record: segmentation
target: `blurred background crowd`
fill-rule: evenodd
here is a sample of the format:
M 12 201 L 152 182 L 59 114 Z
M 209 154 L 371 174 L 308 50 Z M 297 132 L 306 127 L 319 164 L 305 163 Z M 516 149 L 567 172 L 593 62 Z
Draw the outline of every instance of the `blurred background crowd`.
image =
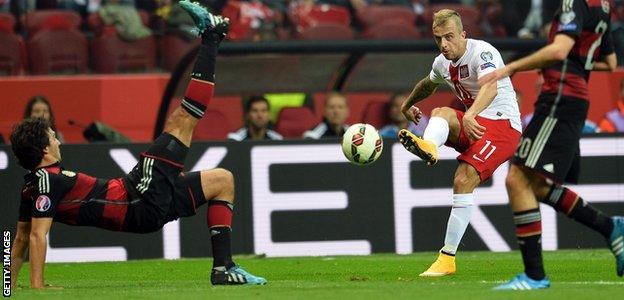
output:
M 0 0 L 0 79 L 33 75 L 138 74 L 168 73 L 174 71 L 183 56 L 199 44 L 192 19 L 179 5 L 177 0 Z M 460 13 L 469 37 L 492 39 L 542 39 L 546 37 L 553 16 L 561 1 L 533 0 L 226 0 L 196 0 L 212 10 L 229 18 L 232 27 L 227 38 L 230 43 L 268 43 L 275 41 L 423 40 L 431 42 L 431 24 L 433 13 L 443 8 L 452 8 Z M 418 125 L 407 123 L 400 113 L 400 104 L 408 90 L 388 90 L 376 101 L 363 101 L 354 96 L 324 91 L 322 96 L 296 95 L 303 98 L 294 105 L 287 105 L 293 98 L 258 93 L 241 93 L 235 106 L 241 112 L 233 115 L 215 113 L 204 140 L 230 140 L 340 137 L 348 124 L 355 122 L 366 122 L 375 125 L 384 137 L 394 137 L 400 128 L 408 128 L 420 136 L 427 120 Z M 624 102 L 618 101 L 608 108 L 608 113 L 587 123 L 586 133 L 624 131 Z M 611 27 L 620 63 L 624 62 L 624 0 L 610 0 L 613 10 Z M 46 95 L 32 95 L 17 101 L 22 105 L 30 98 L 23 116 L 40 115 L 54 119 L 51 104 L 66 99 L 46 99 Z M 220 129 L 221 119 L 235 125 Z M 100 124 L 93 128 L 94 132 L 100 132 Z M 530 119 L 530 113 L 523 118 Z

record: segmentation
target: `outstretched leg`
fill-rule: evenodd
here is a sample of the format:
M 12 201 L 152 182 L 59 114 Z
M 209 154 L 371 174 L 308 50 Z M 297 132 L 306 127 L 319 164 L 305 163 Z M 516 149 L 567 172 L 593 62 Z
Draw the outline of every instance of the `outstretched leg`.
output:
M 198 119 L 202 117 L 208 103 L 212 97 L 214 84 L 214 69 L 217 47 L 227 31 L 227 19 L 213 15 L 199 4 L 181 0 L 180 6 L 188 12 L 194 20 L 202 36 L 202 44 L 192 73 L 190 82 L 180 108 L 176 110 L 165 127 L 165 131 L 179 138 L 184 143 L 189 146 L 193 129 Z M 210 230 L 214 260 L 211 275 L 211 283 L 217 285 L 266 284 L 267 281 L 263 278 L 252 275 L 233 262 L 231 251 L 231 228 L 234 204 L 234 178 L 231 172 L 224 169 L 213 169 L 215 170 L 202 171 L 200 175 L 203 197 L 208 204 L 207 221 Z

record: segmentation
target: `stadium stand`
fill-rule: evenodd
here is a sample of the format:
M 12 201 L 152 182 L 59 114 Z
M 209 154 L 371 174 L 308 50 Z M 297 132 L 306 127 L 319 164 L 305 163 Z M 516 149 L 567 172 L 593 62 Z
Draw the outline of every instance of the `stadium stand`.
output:
M 70 11 L 54 10 L 48 10 L 46 11 L 37 11 L 31 12 L 23 16 L 22 22 L 29 33 L 29 35 L 26 45 L 30 62 L 30 72 L 33 74 L 47 74 L 66 73 L 73 74 L 86 73 L 88 69 L 88 51 L 87 40 L 84 34 L 78 30 L 82 20 L 78 14 Z
M 14 32 L 15 24 L 15 19 L 11 14 L 5 13 L 0 13 L 0 45 L 2 45 L 0 48 L 0 75 L 20 75 L 24 73 L 27 65 L 25 44 L 22 38 Z
M 399 6 L 369 5 L 357 10 L 357 18 L 363 25 L 364 29 L 362 35 L 363 38 L 376 39 L 417 39 L 422 36 L 415 26 L 417 17 L 413 10 L 407 7 Z
M 354 34 L 350 26 L 351 18 L 349 11 L 344 7 L 322 4 L 324 5 L 302 6 L 304 5 L 295 6 L 289 10 L 288 17 L 295 28 L 294 33 L 294 37 L 298 39 L 313 40 L 339 40 L 352 39 Z
M 301 137 L 303 133 L 311 128 L 321 120 L 307 107 L 285 107 L 280 111 L 276 125 L 276 130 L 286 138 L 297 138 Z
M 94 31 L 95 36 L 91 43 L 91 60 L 94 71 L 100 73 L 111 73 L 134 72 L 141 71 L 145 72 L 154 71 L 156 64 L 156 41 L 154 36 L 150 36 L 133 42 L 123 40 L 119 37 L 114 26 L 110 25 L 105 25 L 97 13 L 94 13 L 89 16 L 88 21 L 89 27 Z M 148 26 L 150 17 L 145 11 L 139 11 L 143 23 Z

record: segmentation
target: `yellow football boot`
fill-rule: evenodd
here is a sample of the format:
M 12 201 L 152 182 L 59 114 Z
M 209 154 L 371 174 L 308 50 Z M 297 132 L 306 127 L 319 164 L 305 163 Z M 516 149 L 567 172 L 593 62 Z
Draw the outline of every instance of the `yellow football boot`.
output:
M 424 140 L 411 133 L 411 132 L 405 129 L 401 129 L 398 134 L 399 142 L 403 145 L 405 149 L 424 160 L 429 165 L 433 165 L 437 163 L 438 159 L 438 153 L 437 146 L 433 142 Z
M 424 272 L 418 276 L 425 277 L 438 277 L 450 275 L 454 274 L 456 271 L 455 256 L 448 255 L 443 253 L 440 253 L 436 261 Z

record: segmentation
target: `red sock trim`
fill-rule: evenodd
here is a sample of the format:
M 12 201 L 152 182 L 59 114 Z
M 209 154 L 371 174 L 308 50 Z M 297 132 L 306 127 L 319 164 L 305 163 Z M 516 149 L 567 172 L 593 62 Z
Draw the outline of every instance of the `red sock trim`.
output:
M 542 230 L 541 221 L 537 221 L 531 223 L 519 225 L 516 226 L 516 236 L 519 237 L 533 236 L 534 235 L 541 234 Z
M 566 188 L 565 187 L 563 194 L 563 196 L 560 202 L 559 208 L 564 214 L 569 215 L 572 210 L 575 206 L 579 199 L 579 196 L 574 192 Z
M 185 98 L 187 98 L 197 102 L 206 106 L 211 100 L 213 96 L 214 88 L 214 83 L 207 81 L 201 80 L 196 78 L 192 78 L 189 83 L 186 90 L 185 94 Z
M 221 203 L 217 202 L 218 203 L 209 203 L 207 217 L 207 223 L 209 228 L 219 226 L 224 226 L 231 227 L 232 221 L 233 211 L 225 203 Z

